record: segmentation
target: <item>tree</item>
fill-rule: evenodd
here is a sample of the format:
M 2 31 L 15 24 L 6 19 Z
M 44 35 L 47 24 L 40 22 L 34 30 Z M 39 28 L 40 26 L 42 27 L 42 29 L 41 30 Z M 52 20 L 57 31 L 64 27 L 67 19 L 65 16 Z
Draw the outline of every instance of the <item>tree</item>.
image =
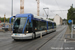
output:
M 67 21 L 68 20 L 64 18 L 63 21 Z
M 1 22 L 4 22 L 4 18 L 0 18 Z
M 50 18 L 48 19 L 53 21 L 53 19 Z
M 5 18 L 5 22 L 9 22 L 9 19 L 11 18 Z M 4 22 L 4 18 L 0 18 L 0 21 L 3 22 Z M 11 22 L 13 22 L 13 19 L 11 19 Z
M 75 24 L 75 7 L 74 9 L 72 5 L 68 11 L 67 16 L 67 23 L 69 19 L 70 21 L 70 19 L 73 20 L 73 24 Z

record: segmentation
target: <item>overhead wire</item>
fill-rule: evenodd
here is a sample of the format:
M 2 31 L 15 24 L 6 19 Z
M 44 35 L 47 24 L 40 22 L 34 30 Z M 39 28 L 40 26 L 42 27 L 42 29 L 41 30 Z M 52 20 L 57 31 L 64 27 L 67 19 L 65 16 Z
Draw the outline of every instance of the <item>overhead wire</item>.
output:
M 59 6 L 56 0 L 55 1 L 58 7 L 61 12 L 61 13 L 63 17 L 63 14 L 60 8 L 59 7 Z

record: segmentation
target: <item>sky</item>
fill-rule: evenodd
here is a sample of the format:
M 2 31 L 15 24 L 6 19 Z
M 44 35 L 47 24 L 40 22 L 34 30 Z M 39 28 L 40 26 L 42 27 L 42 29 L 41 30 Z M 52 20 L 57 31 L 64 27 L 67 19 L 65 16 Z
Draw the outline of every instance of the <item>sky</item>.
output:
M 49 9 L 50 10 L 45 10 L 47 14 L 49 11 L 49 18 L 54 18 L 57 13 L 63 20 L 64 18 L 67 19 L 67 15 L 68 11 L 67 11 L 73 3 L 73 7 L 75 8 L 75 0 L 40 0 L 40 16 L 45 17 L 46 17 L 46 15 L 43 9 L 44 8 L 48 7 Z M 12 0 L 0 0 L 0 17 L 4 17 L 4 14 L 6 14 L 6 18 L 7 18 L 11 17 L 11 7 L 12 3 L 11 5 Z M 35 0 L 24 0 L 24 13 L 31 13 L 37 15 L 37 1 Z M 13 0 L 13 16 L 17 15 L 15 14 L 20 14 L 20 0 Z M 60 10 L 61 10 L 61 11 L 60 12 Z

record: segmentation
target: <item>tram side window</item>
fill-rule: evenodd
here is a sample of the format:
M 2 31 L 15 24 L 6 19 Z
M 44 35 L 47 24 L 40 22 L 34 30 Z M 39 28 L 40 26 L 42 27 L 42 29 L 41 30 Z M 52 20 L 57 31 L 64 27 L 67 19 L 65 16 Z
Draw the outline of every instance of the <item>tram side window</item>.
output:
M 36 27 L 34 29 L 36 30 L 34 31 L 39 31 L 46 30 L 47 29 L 46 22 L 39 21 L 33 20 L 33 27 Z
M 54 23 L 54 28 L 56 28 L 56 23 Z
M 51 30 L 53 25 L 51 22 Z
M 25 31 L 28 31 L 28 33 L 34 32 L 32 30 L 32 21 L 30 24 L 28 20 Z
M 38 31 L 42 30 L 41 26 L 41 22 L 39 20 L 37 24 L 38 28 L 37 26 L 38 30 Z
M 46 22 L 42 21 L 44 22 L 40 21 L 40 27 L 41 25 L 40 29 L 42 30 L 46 30 L 47 29 Z
M 51 29 L 52 27 L 52 23 L 48 23 L 48 29 Z
M 38 21 L 34 20 L 33 21 L 33 31 L 38 31 Z

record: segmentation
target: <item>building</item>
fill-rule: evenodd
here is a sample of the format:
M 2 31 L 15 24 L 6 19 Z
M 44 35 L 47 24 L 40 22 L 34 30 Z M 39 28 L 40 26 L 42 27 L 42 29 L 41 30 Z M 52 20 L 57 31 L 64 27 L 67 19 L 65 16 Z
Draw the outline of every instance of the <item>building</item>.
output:
M 54 18 L 54 22 L 56 22 L 56 25 L 62 25 L 62 19 L 57 13 L 56 16 Z
M 63 25 L 67 25 L 67 19 L 63 19 Z

